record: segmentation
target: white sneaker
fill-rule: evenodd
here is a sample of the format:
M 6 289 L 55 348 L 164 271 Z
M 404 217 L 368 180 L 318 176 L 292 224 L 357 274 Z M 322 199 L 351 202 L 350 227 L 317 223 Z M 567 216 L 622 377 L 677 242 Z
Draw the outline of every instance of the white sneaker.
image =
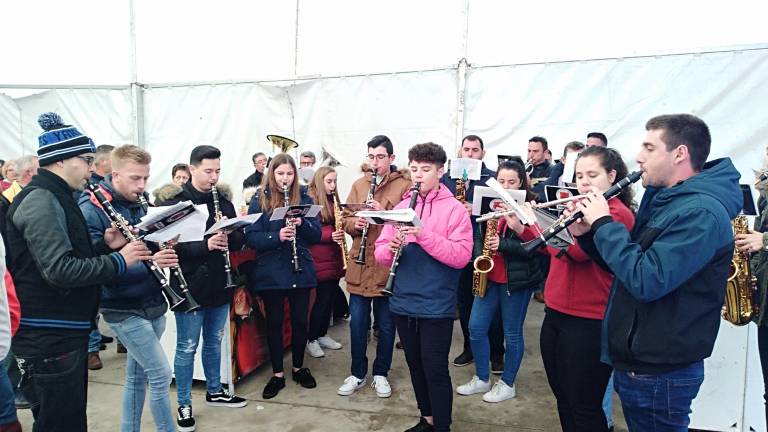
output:
M 491 389 L 490 381 L 482 381 L 478 376 L 473 376 L 472 380 L 468 383 L 457 387 L 456 390 L 457 393 L 463 395 L 470 395 L 487 392 Z
M 334 350 L 338 350 L 342 348 L 342 345 L 330 337 L 326 335 L 327 336 L 320 336 L 317 340 L 321 348 L 329 349 Z
M 345 379 L 344 384 L 340 386 L 337 392 L 339 395 L 346 396 L 353 394 L 357 390 L 365 386 L 366 382 L 366 378 L 361 380 L 357 378 L 353 375 L 352 375 Z
M 313 341 L 311 341 L 307 343 L 307 351 L 311 357 L 318 358 L 323 357 L 326 355 L 325 354 L 317 340 Z
M 392 392 L 391 387 L 386 376 L 373 375 L 372 388 L 374 388 L 378 397 L 382 398 L 386 398 L 390 397 Z
M 486 402 L 493 403 L 501 402 L 516 397 L 516 391 L 514 385 L 510 387 L 501 379 L 495 383 L 492 389 L 488 392 L 484 394 L 482 399 Z

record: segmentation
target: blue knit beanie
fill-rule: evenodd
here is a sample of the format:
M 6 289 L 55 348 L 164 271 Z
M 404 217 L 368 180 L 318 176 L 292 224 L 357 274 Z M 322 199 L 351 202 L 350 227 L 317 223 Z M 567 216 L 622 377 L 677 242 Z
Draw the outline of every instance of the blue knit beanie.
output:
M 38 123 L 44 131 L 39 137 L 39 143 L 38 154 L 40 166 L 46 166 L 61 160 L 71 158 L 84 153 L 95 152 L 95 146 L 92 140 L 78 131 L 75 127 L 64 124 L 60 116 L 56 113 L 52 112 L 48 112 L 40 115 L 38 119 Z

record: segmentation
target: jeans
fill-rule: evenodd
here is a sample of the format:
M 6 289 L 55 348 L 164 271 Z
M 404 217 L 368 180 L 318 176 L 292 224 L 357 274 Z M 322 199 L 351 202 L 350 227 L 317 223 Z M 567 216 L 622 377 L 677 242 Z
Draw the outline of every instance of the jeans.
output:
M 94 321 L 95 327 L 91 331 L 89 335 L 88 346 L 88 352 L 90 353 L 99 352 L 101 343 L 102 336 L 99 330 L 98 323 L 99 325 L 99 315 L 97 314 Z
M 429 319 L 413 318 L 401 315 L 394 315 L 394 319 L 404 350 L 418 407 L 422 417 L 433 417 L 435 431 L 449 431 L 452 420 L 452 405 L 453 389 L 448 368 L 448 358 L 452 339 L 453 319 Z
M 174 430 L 175 424 L 170 405 L 169 391 L 172 375 L 167 359 L 160 343 L 160 338 L 165 328 L 166 320 L 164 315 L 151 321 L 138 316 L 132 316 L 122 321 L 109 324 L 112 329 L 120 338 L 123 343 L 128 349 L 123 397 L 121 431 L 126 432 L 140 432 L 141 418 L 144 404 L 147 380 L 150 388 L 150 409 L 152 413 L 157 431 L 170 432 Z
M 501 379 L 509 386 L 513 385 L 523 357 L 524 351 L 523 325 L 527 312 L 528 305 L 534 288 L 528 288 L 512 292 L 508 294 L 506 285 L 488 281 L 485 297 L 475 297 L 469 323 L 469 331 L 472 350 L 474 356 L 477 376 L 484 381 L 488 381 L 490 377 L 490 371 L 489 364 L 491 352 L 488 332 L 495 315 L 501 309 L 501 317 L 506 345 L 506 353 L 504 357 L 504 369 Z
M 350 323 L 350 338 L 352 362 L 351 367 L 351 372 L 357 379 L 364 379 L 368 371 L 367 345 L 368 341 L 368 332 L 371 327 L 371 307 L 378 325 L 379 336 L 377 341 L 376 358 L 373 364 L 373 375 L 388 376 L 392 361 L 395 336 L 395 326 L 389 307 L 388 297 L 365 297 L 350 293 L 349 306 L 351 318 Z
M 316 290 L 316 299 L 310 317 L 308 340 L 313 341 L 320 337 L 325 336 L 327 332 L 333 308 L 333 304 L 339 288 L 339 279 L 324 281 L 319 281 Z
M 463 351 L 471 355 L 472 354 L 471 338 L 469 328 L 469 323 L 475 297 L 472 295 L 472 285 L 474 268 L 472 262 L 461 271 L 457 293 L 457 305 L 459 321 L 464 339 Z M 500 314 L 497 313 L 496 319 L 491 322 L 490 328 L 487 333 L 490 340 L 490 348 L 491 356 L 494 360 L 504 357 L 504 333 L 501 324 Z
M 283 338 L 284 310 L 285 298 L 288 298 L 290 309 L 291 331 L 292 364 L 295 369 L 302 369 L 307 339 L 307 319 L 309 303 L 309 288 L 295 288 L 293 289 L 280 289 L 259 291 L 259 294 L 264 302 L 267 321 L 267 341 L 269 349 L 273 373 L 283 373 L 283 357 L 284 349 Z
M 602 403 L 602 407 L 605 415 L 608 427 L 609 428 L 613 427 L 614 423 L 612 414 L 613 406 L 613 374 L 611 374 Z
M 692 401 L 697 394 L 704 379 L 704 368 L 703 359 L 680 369 L 665 373 L 652 375 L 616 370 L 614 372 L 614 382 L 615 388 L 620 397 L 629 432 L 642 432 L 646 431 L 665 432 L 684 432 L 688 431 L 690 408 Z
M 191 405 L 191 387 L 193 378 L 194 358 L 202 331 L 203 338 L 202 355 L 202 363 L 209 393 L 215 393 L 221 389 L 220 365 L 221 361 L 221 345 L 224 334 L 226 321 L 229 315 L 229 303 L 216 307 L 201 308 L 191 312 L 175 312 L 177 331 L 177 341 L 174 362 L 177 390 L 177 401 L 180 406 Z
M 33 432 L 87 432 L 86 410 L 87 392 L 87 349 L 83 340 L 83 348 L 72 351 L 57 354 L 15 353 L 17 361 L 22 372 L 22 383 L 27 399 L 32 405 L 32 412 L 34 419 Z
M 540 342 L 541 353 L 549 385 L 556 399 L 561 429 L 565 432 L 605 432 L 608 428 L 602 404 L 611 372 L 611 367 L 600 361 L 601 349 L 601 320 L 578 317 L 547 308 L 544 320 L 541 327 Z
M 8 374 L 6 364 L 12 355 L 10 353 L 2 361 L 2 367 L 0 367 L 0 426 L 17 421 L 17 416 L 15 404 L 15 393 Z

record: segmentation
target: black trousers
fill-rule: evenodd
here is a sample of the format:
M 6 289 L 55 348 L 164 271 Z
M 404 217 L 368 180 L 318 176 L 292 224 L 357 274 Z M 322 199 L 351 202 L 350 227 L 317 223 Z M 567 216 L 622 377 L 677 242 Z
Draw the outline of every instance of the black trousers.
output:
M 600 361 L 601 345 L 601 320 L 581 318 L 561 313 L 547 308 L 540 335 L 540 345 L 542 358 L 550 387 L 556 398 L 561 427 L 564 432 L 599 432 L 608 430 L 607 422 L 602 406 L 602 402 L 610 376 L 612 368 Z
M 768 424 L 768 323 L 765 323 L 758 327 L 758 346 L 761 364 L 764 383 L 764 395 L 766 419 L 766 424 Z
M 318 281 L 318 285 L 316 289 L 316 299 L 310 316 L 309 327 L 309 333 L 308 340 L 313 341 L 322 336 L 326 335 L 328 329 L 334 301 L 339 288 L 339 279 L 324 281 Z
M 394 314 L 395 325 L 404 349 L 419 410 L 423 417 L 433 416 L 435 431 L 449 431 L 452 420 L 452 401 L 453 389 L 448 368 L 448 359 L 452 339 L 453 319 L 428 319 L 410 318 L 406 316 Z
M 16 358 L 22 372 L 22 380 L 20 384 L 28 401 L 32 404 L 32 412 L 34 419 L 33 432 L 87 432 L 86 410 L 87 394 L 87 342 L 84 341 L 82 349 L 56 354 L 16 353 Z
M 347 298 L 342 288 L 338 286 L 333 300 L 332 307 L 333 314 L 334 320 L 343 318 L 349 315 L 349 307 L 348 303 Z
M 308 333 L 308 324 L 309 288 L 294 288 L 294 289 L 272 290 L 266 290 L 258 292 L 264 302 L 265 306 L 267 325 L 267 339 L 272 367 L 274 373 L 283 372 L 283 358 L 284 352 L 283 343 L 284 299 L 287 298 L 289 302 L 292 333 L 291 342 L 293 368 L 302 368 Z
M 464 352 L 472 353 L 468 326 L 474 299 L 472 294 L 473 264 L 470 264 L 463 269 L 460 276 L 459 285 L 457 293 L 457 305 L 460 324 L 464 340 L 463 347 Z M 489 338 L 491 355 L 491 359 L 496 360 L 502 360 L 504 355 L 504 336 L 501 319 L 500 310 L 490 325 L 489 332 Z

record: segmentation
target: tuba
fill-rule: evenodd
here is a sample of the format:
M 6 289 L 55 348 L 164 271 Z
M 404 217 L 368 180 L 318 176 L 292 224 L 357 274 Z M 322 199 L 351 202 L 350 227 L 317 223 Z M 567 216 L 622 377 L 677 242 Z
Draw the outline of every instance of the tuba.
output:
M 748 254 L 742 252 L 735 248 L 726 285 L 726 294 L 722 314 L 723 318 L 735 325 L 740 326 L 748 324 L 751 320 L 759 314 L 759 304 L 757 300 L 757 279 L 751 272 Z M 747 216 L 739 215 L 732 221 L 734 235 L 749 233 Z
M 493 257 L 496 253 L 490 249 L 490 240 L 498 233 L 498 218 L 491 218 L 486 224 L 486 231 L 481 255 L 476 258 L 473 263 L 474 268 L 472 286 L 472 294 L 477 297 L 484 297 L 487 287 L 487 280 L 488 274 L 494 267 Z
M 292 139 L 284 137 L 277 135 L 267 135 L 267 139 L 272 143 L 273 147 L 279 148 L 282 153 L 287 153 L 288 150 L 298 148 L 298 143 Z

